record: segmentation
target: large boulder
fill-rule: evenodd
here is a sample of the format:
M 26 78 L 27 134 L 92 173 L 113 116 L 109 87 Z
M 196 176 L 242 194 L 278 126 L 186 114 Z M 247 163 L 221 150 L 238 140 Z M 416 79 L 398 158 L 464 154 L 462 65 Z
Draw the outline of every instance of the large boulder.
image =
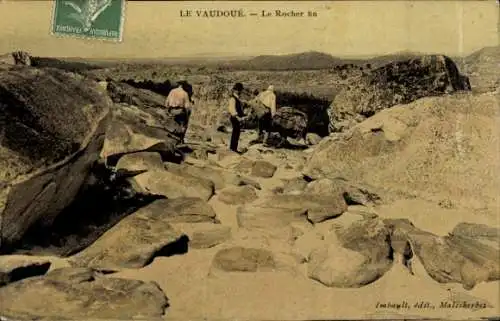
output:
M 442 55 L 429 55 L 390 63 L 374 70 L 369 74 L 361 77 L 337 94 L 329 109 L 331 131 L 339 131 L 351 127 L 358 121 L 371 116 L 382 110 L 396 105 L 409 103 L 423 97 L 441 95 L 458 91 L 471 89 L 467 77 L 460 74 L 456 65 L 450 58 Z
M 297 138 L 301 138 L 305 139 L 307 134 L 308 126 L 308 119 L 307 114 L 297 109 L 290 107 L 279 107 L 277 111 L 272 120 L 272 131 L 277 132 L 281 135 L 285 137 Z
M 308 276 L 328 287 L 360 287 L 376 281 L 390 269 L 393 261 L 391 244 L 389 243 L 391 230 L 378 218 L 360 220 L 352 217 L 339 224 L 335 224 L 333 231 L 336 237 L 331 241 L 311 252 L 309 256 L 308 271 Z
M 44 319 L 48 320 L 63 319 L 81 320 L 112 319 L 118 320 L 139 319 L 151 319 L 162 318 L 168 305 L 168 299 L 156 283 L 143 281 L 108 277 L 94 270 L 86 268 L 61 268 L 53 271 L 44 276 L 31 277 L 0 288 L 1 315 L 9 320 L 35 320 Z
M 98 159 L 103 143 L 111 101 L 103 90 L 94 82 L 79 75 L 52 69 L 41 69 L 14 66 L 0 73 L 0 223 L 0 243 L 12 243 L 18 241 L 31 225 L 38 222 L 45 226 L 50 225 L 61 210 L 70 204 L 87 177 L 91 166 Z

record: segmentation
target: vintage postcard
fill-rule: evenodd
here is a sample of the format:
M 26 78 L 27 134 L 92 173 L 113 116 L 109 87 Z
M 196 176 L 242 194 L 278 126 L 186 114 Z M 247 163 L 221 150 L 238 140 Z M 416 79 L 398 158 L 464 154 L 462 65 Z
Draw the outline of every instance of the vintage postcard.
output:
M 1 0 L 0 5 L 0 320 L 419 320 L 500 320 L 500 129 L 499 92 L 500 82 L 499 5 L 497 1 L 251 1 Z

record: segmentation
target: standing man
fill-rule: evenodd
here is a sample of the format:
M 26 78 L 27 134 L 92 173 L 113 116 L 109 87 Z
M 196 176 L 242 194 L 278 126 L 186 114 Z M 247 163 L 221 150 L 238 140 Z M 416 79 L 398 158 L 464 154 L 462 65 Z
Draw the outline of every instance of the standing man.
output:
M 276 96 L 274 92 L 274 86 L 270 85 L 267 90 L 264 91 L 257 96 L 258 101 L 265 107 L 262 114 L 257 116 L 259 117 L 258 122 L 258 138 L 252 143 L 261 143 L 266 141 L 269 135 L 271 128 L 272 124 L 272 120 L 276 112 Z
M 192 102 L 191 98 L 192 94 L 192 87 L 185 81 L 178 81 L 178 87 L 171 90 L 166 98 L 165 105 L 168 109 L 169 113 L 173 115 L 176 122 L 181 125 L 184 130 L 183 137 L 187 130 L 188 121 L 191 114 Z
M 242 103 L 240 97 L 240 95 L 243 90 L 243 86 L 241 83 L 237 83 L 233 86 L 231 96 L 229 100 L 228 111 L 230 115 L 230 119 L 232 126 L 232 131 L 230 145 L 230 149 L 238 154 L 238 146 L 241 130 L 241 123 L 245 118 L 244 116 Z

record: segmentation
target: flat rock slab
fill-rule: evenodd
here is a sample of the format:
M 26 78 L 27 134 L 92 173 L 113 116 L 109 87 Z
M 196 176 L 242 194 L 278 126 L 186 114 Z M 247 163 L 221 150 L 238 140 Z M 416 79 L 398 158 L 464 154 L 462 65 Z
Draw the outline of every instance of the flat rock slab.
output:
M 222 202 L 229 205 L 240 205 L 254 201 L 258 198 L 256 191 L 253 187 L 249 186 L 231 186 L 233 187 L 228 187 L 222 190 L 218 194 L 218 199 Z
M 172 223 L 198 223 L 205 222 L 216 223 L 216 214 L 212 207 L 206 202 L 199 198 L 185 197 L 173 199 L 163 199 L 157 200 L 140 210 L 154 213 L 151 215 L 161 216 L 163 220 Z
M 215 189 L 222 189 L 229 186 L 251 185 L 258 189 L 261 188 L 258 182 L 256 182 L 250 178 L 239 175 L 223 168 L 218 168 L 207 164 L 203 165 L 193 165 L 169 163 L 164 163 L 168 171 L 181 175 L 186 174 L 209 180 L 214 183 Z
M 228 272 L 246 272 L 269 271 L 276 268 L 276 262 L 272 252 L 264 249 L 252 248 L 237 246 L 219 250 L 214 257 L 212 265 L 214 268 Z
M 119 270 L 125 268 L 140 268 L 151 262 L 156 255 L 166 255 L 175 254 L 178 249 L 187 248 L 187 237 L 172 227 L 169 222 L 170 216 L 168 211 L 162 210 L 162 203 L 156 202 L 141 209 L 123 219 L 104 234 L 91 245 L 82 251 L 70 257 L 70 262 L 76 266 L 83 267 L 90 267 L 108 270 Z
M 41 318 L 54 319 L 119 319 L 123 320 L 136 319 L 149 319 L 163 316 L 168 303 L 166 296 L 156 283 L 107 277 L 93 270 L 85 268 L 61 268 L 53 271 L 44 276 L 33 277 L 16 282 L 0 288 L 0 298 L 2 315 L 15 320 L 32 320 Z
M 185 234 L 189 237 L 189 248 L 198 249 L 204 249 L 211 248 L 218 245 L 223 243 L 231 239 L 231 228 L 220 224 L 206 223 L 173 223 L 173 227 Z
M 243 206 L 238 212 L 238 220 L 240 227 L 286 226 L 295 221 L 309 221 L 313 223 L 317 223 L 340 216 L 343 212 L 347 210 L 347 205 L 343 199 L 336 200 L 324 195 L 310 195 L 302 194 L 300 195 L 274 195 L 262 198 L 253 203 Z
M 130 181 L 135 190 L 140 192 L 166 196 L 168 198 L 195 197 L 207 201 L 212 197 L 215 187 L 213 182 L 208 179 L 198 177 L 182 172 L 172 172 L 165 170 L 155 170 L 146 172 L 133 177 Z

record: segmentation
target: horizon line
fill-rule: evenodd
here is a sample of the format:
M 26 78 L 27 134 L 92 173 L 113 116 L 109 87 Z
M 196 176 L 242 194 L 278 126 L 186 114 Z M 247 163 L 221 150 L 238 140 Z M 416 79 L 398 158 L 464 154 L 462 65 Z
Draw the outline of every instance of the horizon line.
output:
M 259 57 L 280 57 L 291 56 L 310 53 L 314 53 L 327 55 L 333 58 L 358 60 L 382 57 L 386 56 L 399 55 L 444 55 L 457 58 L 464 58 L 472 54 L 485 48 L 498 47 L 496 46 L 486 46 L 467 54 L 454 54 L 438 52 L 426 52 L 405 50 L 385 53 L 360 55 L 336 55 L 321 51 L 312 50 L 308 51 L 286 53 L 272 54 L 256 54 L 252 55 L 236 54 L 206 54 L 204 53 L 191 55 L 179 56 L 149 57 L 135 57 L 125 56 L 105 57 L 57 56 L 39 56 L 33 55 L 34 57 L 47 58 L 72 59 L 112 60 L 126 59 L 131 60 L 163 60 L 174 59 L 178 60 L 199 59 L 225 59 L 229 58 L 234 59 L 251 59 Z

